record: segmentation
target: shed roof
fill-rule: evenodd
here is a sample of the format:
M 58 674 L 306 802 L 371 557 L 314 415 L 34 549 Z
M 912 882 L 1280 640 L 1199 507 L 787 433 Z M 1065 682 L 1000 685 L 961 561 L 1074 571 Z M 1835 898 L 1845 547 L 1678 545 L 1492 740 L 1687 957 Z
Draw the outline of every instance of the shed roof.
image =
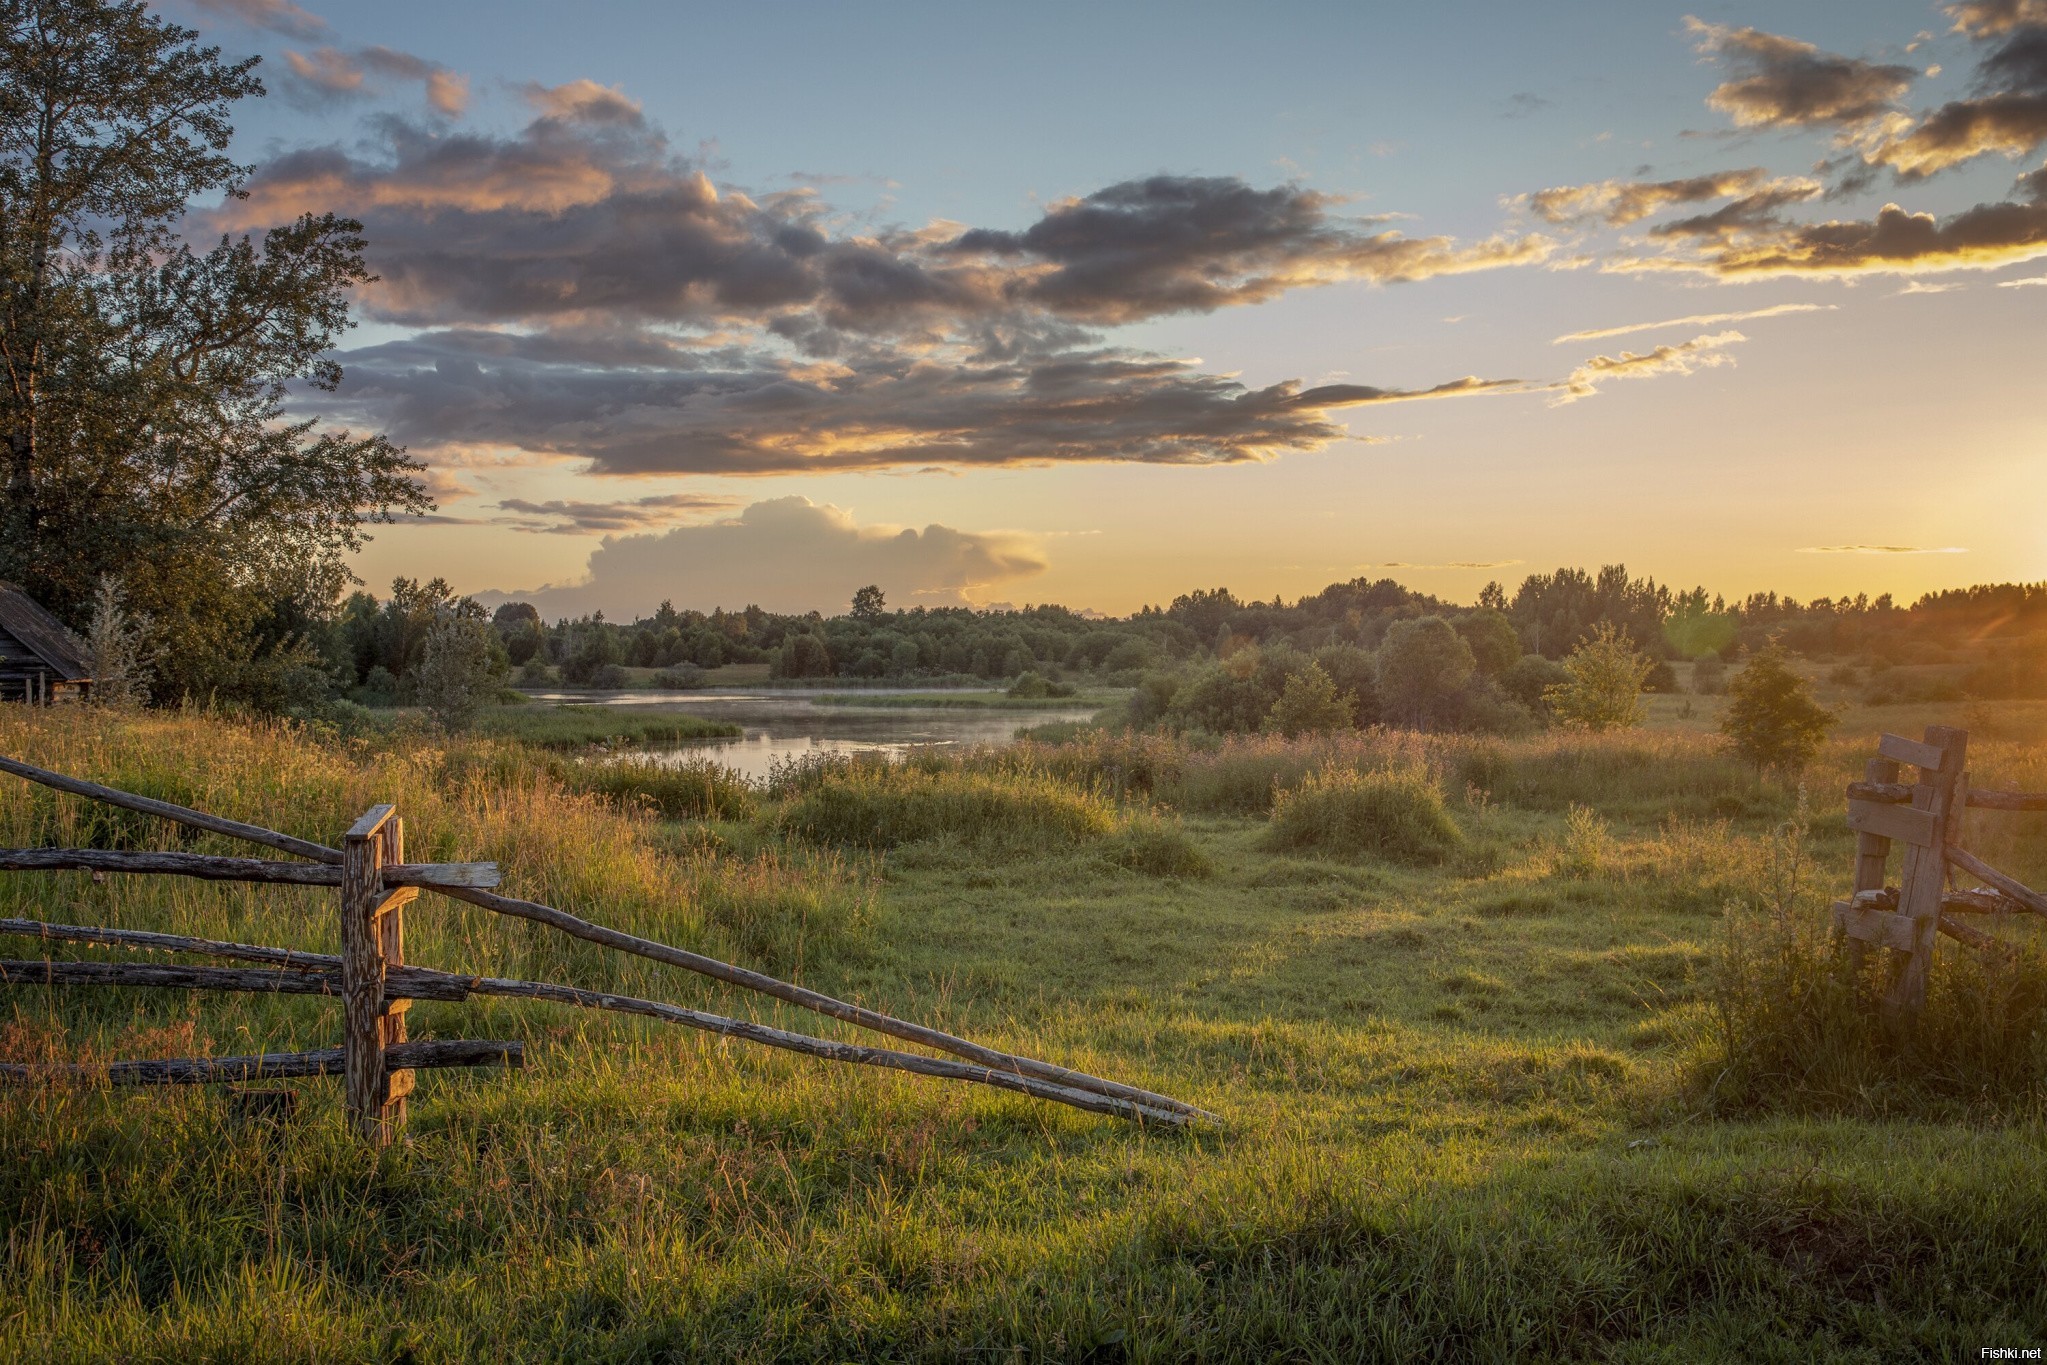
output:
M 94 671 L 87 651 L 63 624 L 16 585 L 0 580 L 0 626 L 35 653 L 61 681 L 90 680 Z

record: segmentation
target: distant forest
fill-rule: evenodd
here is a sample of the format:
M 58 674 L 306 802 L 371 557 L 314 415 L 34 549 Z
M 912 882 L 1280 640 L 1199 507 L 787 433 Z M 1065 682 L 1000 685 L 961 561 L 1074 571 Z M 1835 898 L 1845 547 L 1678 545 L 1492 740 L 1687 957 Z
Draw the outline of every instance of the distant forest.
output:
M 1241 600 L 1226 589 L 1195 591 L 1118 619 L 1048 605 L 1001 611 L 889 606 L 879 588 L 861 588 L 841 615 L 662 608 L 628 624 L 597 615 L 547 622 L 529 603 L 507 602 L 489 616 L 503 673 L 516 685 L 693 687 L 736 664 L 788 683 L 829 680 L 1042 686 L 1055 693 L 1076 685 L 1140 688 L 1138 719 L 1175 713 L 1189 726 L 1221 732 L 1254 727 L 1286 680 L 1313 662 L 1351 702 L 1354 723 L 1394 720 L 1477 729 L 1511 729 L 1542 720 L 1541 694 L 1559 675 L 1557 663 L 1609 623 L 1654 662 L 1649 689 L 1675 689 L 1674 661 L 1694 661 L 1697 686 L 1774 638 L 1793 653 L 1837 663 L 1834 680 L 1862 684 L 1870 701 L 2047 696 L 2047 583 L 1980 586 L 1928 594 L 1906 607 L 1885 596 L 1799 601 L 1767 592 L 1731 602 L 1697 589 L 1679 593 L 1618 566 L 1530 575 L 1513 592 L 1489 583 L 1474 606 L 1454 604 L 1386 579 L 1335 584 L 1294 602 Z M 354 593 L 326 634 L 337 690 L 371 706 L 408 701 L 430 627 L 447 612 L 484 613 L 441 583 L 400 579 L 388 599 Z M 1389 666 L 1429 675 L 1419 692 L 1388 673 Z

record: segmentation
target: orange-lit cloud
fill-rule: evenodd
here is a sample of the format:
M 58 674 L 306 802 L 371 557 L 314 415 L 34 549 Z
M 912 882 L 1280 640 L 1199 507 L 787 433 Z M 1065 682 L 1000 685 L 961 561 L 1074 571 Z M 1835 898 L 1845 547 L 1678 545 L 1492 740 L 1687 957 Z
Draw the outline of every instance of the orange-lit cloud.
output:
M 453 117 L 465 112 L 469 96 L 468 79 L 435 63 L 395 49 L 375 45 L 348 53 L 328 45 L 306 54 L 289 50 L 285 55 L 288 70 L 301 91 L 334 98 L 357 98 L 373 92 L 372 77 L 379 76 L 421 83 L 428 104 L 439 113 Z
M 1728 278 L 1780 275 L 1835 276 L 1992 268 L 2047 256 L 2047 203 L 2034 199 L 1980 205 L 1942 220 L 1929 213 L 1911 213 L 1895 204 L 1886 204 L 1873 219 L 1768 224 L 1699 252 L 1617 260 L 1608 269 L 1696 271 Z
M 1706 101 L 1741 127 L 1848 126 L 1868 123 L 1890 113 L 1918 74 L 1914 67 L 1873 63 L 1822 51 L 1813 44 L 1747 27 L 1737 28 L 1707 23 L 1687 15 L 1684 25 L 1694 34 L 1700 51 L 1724 62 L 1736 72 L 1736 78 L 1717 86 Z
M 2047 142 L 2047 19 L 2038 0 L 2006 0 L 1990 4 L 1966 4 L 1950 7 L 1958 29 L 1992 45 L 1976 67 L 1970 96 L 1945 103 L 1914 126 L 1905 120 L 1863 155 L 1873 165 L 1888 167 L 1903 181 L 1925 178 L 1989 153 L 2022 158 Z
M 326 21 L 287 0 L 190 0 L 201 11 L 233 19 L 250 26 L 271 31 L 300 40 L 317 39 L 329 31 Z
M 1626 226 L 1676 204 L 1702 202 L 1742 194 L 1762 185 L 1769 177 L 1762 168 L 1750 168 L 1657 182 L 1611 180 L 1546 189 L 1527 196 L 1528 207 L 1539 216 L 1556 224 L 1597 218 L 1612 226 Z
M 1945 555 L 1969 553 L 1965 547 L 1930 547 L 1872 544 L 1846 544 L 1842 545 L 1802 547 L 1797 553 L 1816 554 L 1902 555 L 1939 554 Z
M 711 512 L 727 511 L 738 505 L 738 500 L 719 496 L 678 493 L 609 502 L 566 500 L 534 501 L 510 497 L 492 506 L 515 515 L 500 520 L 521 531 L 557 534 L 612 534 L 662 527 Z
M 1574 370 L 1559 386 L 1551 405 L 1563 405 L 1597 394 L 1600 385 L 1611 380 L 1649 378 L 1667 374 L 1687 375 L 1699 369 L 1734 364 L 1734 358 L 1723 351 L 1727 346 L 1747 340 L 1743 333 L 1732 330 L 1698 337 L 1686 342 L 1660 346 L 1646 353 L 1621 352 L 1618 356 L 1595 356 Z

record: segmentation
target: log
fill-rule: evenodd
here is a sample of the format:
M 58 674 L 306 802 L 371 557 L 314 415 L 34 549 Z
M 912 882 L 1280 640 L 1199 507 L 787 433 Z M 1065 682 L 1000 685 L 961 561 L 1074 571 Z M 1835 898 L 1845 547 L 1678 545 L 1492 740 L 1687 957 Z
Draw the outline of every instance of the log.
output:
M 342 1048 L 304 1052 L 204 1058 L 117 1062 L 97 1065 L 30 1066 L 17 1064 L 0 1065 L 0 1082 L 64 1081 L 116 1085 L 167 1084 L 199 1084 L 323 1076 L 339 1073 L 343 1066 Z M 408 1069 L 491 1066 L 524 1067 L 524 1044 L 519 1041 L 473 1040 L 437 1040 L 401 1044 L 389 1060 Z
M 186 952 L 211 956 L 268 963 L 286 967 L 310 969 L 338 968 L 339 957 L 291 949 L 227 942 L 159 932 L 57 924 L 25 919 L 0 918 L 0 934 L 25 936 L 42 940 L 96 944 L 134 949 Z
M 1943 912 L 1938 925 L 1940 932 L 1980 952 L 1992 953 L 2008 961 L 2017 955 L 2016 947 Z
M 490 892 L 464 888 L 434 887 L 437 893 L 500 913 L 549 925 L 571 936 L 688 970 L 880 1033 L 944 1051 L 987 1068 L 1220 1123 L 1220 1117 L 1161 1094 L 991 1048 L 924 1026 L 911 1023 L 708 957 L 601 926 L 555 908 Z
M 1880 734 L 1878 752 L 1882 757 L 1919 767 L 1928 776 L 1942 769 L 1946 746 L 1932 734 L 1935 728 L 1945 731 L 1948 727 L 1929 727 L 1929 739 L 1923 742 L 1888 733 Z
M 2047 897 L 2001 872 L 1964 848 L 1949 845 L 1945 850 L 1946 862 L 1976 877 L 1982 882 L 2036 913 L 2047 915 Z
M 260 827 L 55 773 L 0 755 L 0 770 L 62 791 L 250 842 L 258 843 L 319 862 L 338 865 L 342 859 L 339 850 Z
M 1993 915 L 2006 914 L 2027 908 L 2001 893 L 1991 890 L 1956 891 L 1951 889 L 1943 893 L 1941 906 L 1943 914 Z M 1898 902 L 1897 888 L 1885 888 L 1877 891 L 1857 891 L 1852 898 L 1852 904 L 1861 909 L 1895 910 Z
M 87 960 L 0 960 L 0 987 L 95 986 L 217 990 L 234 992 L 326 995 L 339 998 L 342 993 L 339 959 L 329 959 L 331 965 L 319 967 L 234 968 L 183 964 L 114 962 Z M 470 997 L 463 977 L 420 968 L 402 967 L 389 971 L 385 993 L 394 998 L 460 1002 Z
M 182 852 L 126 850 L 40 849 L 0 849 L 0 871 L 85 871 L 188 876 L 197 879 L 323 886 L 341 885 L 341 869 L 322 865 Z M 494 862 L 441 864 L 392 864 L 381 868 L 382 884 L 389 887 L 449 886 L 487 888 L 499 884 L 500 870 Z
M 1991 790 L 1970 790 L 1965 804 L 1972 808 L 2017 812 L 2047 811 L 2047 792 L 2026 792 Z M 1894 782 L 1863 781 L 1849 784 L 1846 790 L 1849 799 L 1875 803 L 1906 804 L 1911 801 L 1912 785 Z

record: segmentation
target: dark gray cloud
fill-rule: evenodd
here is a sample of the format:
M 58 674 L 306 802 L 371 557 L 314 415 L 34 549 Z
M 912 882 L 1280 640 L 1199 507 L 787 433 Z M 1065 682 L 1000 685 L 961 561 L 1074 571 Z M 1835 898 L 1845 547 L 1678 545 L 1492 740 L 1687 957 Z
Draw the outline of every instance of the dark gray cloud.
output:
M 1687 16 L 1686 27 L 1696 36 L 1699 50 L 1725 63 L 1736 76 L 1712 90 L 1706 102 L 1742 127 L 1854 126 L 1869 123 L 1891 112 L 1919 73 L 1911 66 L 1875 63 L 1822 51 L 1813 44 L 1747 27 L 1737 28 L 1712 24 Z
M 478 596 L 488 604 L 508 599 L 532 602 L 546 619 L 581 615 L 598 608 L 619 616 L 648 614 L 664 599 L 698 609 L 754 603 L 771 610 L 795 612 L 842 607 L 860 585 L 878 584 L 893 604 L 961 605 L 979 593 L 1042 573 L 1049 564 L 1040 538 L 1024 532 L 972 532 L 935 524 L 920 529 L 859 524 L 849 512 L 798 496 L 755 503 L 733 518 L 651 534 L 611 538 L 591 554 L 586 582 Z
M 619 92 L 582 82 L 527 90 L 538 117 L 506 138 L 382 121 L 380 148 L 319 147 L 288 154 L 263 166 L 249 184 L 250 196 L 217 212 L 222 227 L 258 227 L 309 211 L 340 210 L 364 221 L 381 282 L 366 295 L 368 310 L 388 320 L 428 325 L 537 320 L 600 313 L 685 325 L 774 325 L 826 355 L 845 333 L 931 340 L 977 325 L 1105 324 L 1261 301 L 1285 290 L 1346 280 L 1405 281 L 1540 260 L 1549 244 L 1533 236 L 1462 244 L 1441 236 L 1410 237 L 1378 220 L 1341 217 L 1332 198 L 1294 185 L 1260 190 L 1234 178 L 1151 177 L 1054 204 L 1022 232 L 927 228 L 852 231 L 809 189 L 755 197 L 719 189 Z M 351 58 L 307 77 L 344 85 L 362 64 Z
M 1818 197 L 1823 192 L 1819 182 L 1806 180 L 1780 180 L 1736 199 L 1712 212 L 1660 223 L 1649 230 L 1651 236 L 1721 239 L 1774 225 L 1780 221 L 1779 209 Z
M 1328 446 L 1347 434 L 1332 414 L 1351 407 L 1499 392 L 1525 387 L 1517 381 L 1465 378 L 1422 389 L 1282 383 L 1255 389 L 1176 360 L 1112 348 L 1038 353 L 994 363 L 877 347 L 839 360 L 808 362 L 745 349 L 708 352 L 600 334 L 582 356 L 569 337 L 444 330 L 344 354 L 346 378 L 337 395 L 306 395 L 303 406 L 337 420 L 379 424 L 401 442 L 427 451 L 465 447 L 512 448 L 533 456 L 588 460 L 591 472 L 620 475 L 683 474 L 764 475 L 898 468 L 969 467 L 1109 461 L 1186 465 L 1237 463 Z
M 1946 7 L 1946 11 L 1954 20 L 1954 30 L 1974 37 L 1995 37 L 2024 24 L 2047 24 L 2047 0 L 1964 0 Z

